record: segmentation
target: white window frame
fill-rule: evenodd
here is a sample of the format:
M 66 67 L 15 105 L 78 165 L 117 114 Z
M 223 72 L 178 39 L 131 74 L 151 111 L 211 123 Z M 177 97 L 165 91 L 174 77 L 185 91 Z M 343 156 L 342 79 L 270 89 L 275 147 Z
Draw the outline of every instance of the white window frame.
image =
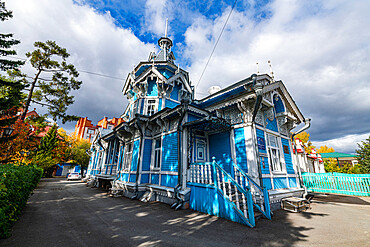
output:
M 205 140 L 197 139 L 196 139 L 196 155 L 195 159 L 196 157 L 196 162 L 200 162 L 201 161 L 205 162 L 206 160 L 206 153 L 207 147 L 206 142 Z M 201 148 L 202 151 L 203 149 L 202 155 L 203 153 L 203 157 L 200 157 L 199 154 L 200 148 Z M 199 147 L 200 145 L 201 147 Z
M 283 165 L 281 159 L 281 152 L 279 138 L 278 136 L 271 134 L 266 134 L 268 147 L 268 151 L 270 158 L 271 168 L 272 172 L 275 172 L 280 173 L 284 172 L 283 167 Z M 271 137 L 275 139 L 275 145 L 272 144 L 270 138 Z
M 162 157 L 162 140 L 163 142 L 161 135 L 160 137 L 153 139 L 153 154 L 152 158 L 153 160 L 152 165 L 153 163 L 152 168 L 154 170 L 160 170 L 161 166 Z M 158 140 L 160 143 L 159 147 L 156 147 L 156 144 Z
M 95 134 L 95 130 L 93 129 L 87 129 L 87 134 L 91 134 L 94 135 Z
M 129 142 L 131 143 L 127 143 L 125 149 L 124 161 L 122 165 L 122 170 L 127 171 L 129 170 L 132 159 L 133 146 L 133 142 Z
M 133 103 L 133 105 L 131 115 L 131 119 L 135 118 L 136 113 L 138 112 L 139 106 L 139 101 L 137 100 L 136 99 Z
M 150 116 L 156 113 L 158 108 L 158 100 L 155 98 L 146 98 L 145 101 L 144 110 L 143 114 L 149 116 Z

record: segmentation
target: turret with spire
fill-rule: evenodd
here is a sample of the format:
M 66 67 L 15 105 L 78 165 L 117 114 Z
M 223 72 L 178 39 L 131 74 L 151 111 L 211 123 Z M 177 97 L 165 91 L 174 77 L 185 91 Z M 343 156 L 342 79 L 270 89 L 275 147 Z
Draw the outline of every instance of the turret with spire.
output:
M 188 99 L 192 98 L 193 92 L 189 78 L 188 72 L 187 72 L 174 63 L 175 57 L 171 49 L 173 43 L 171 39 L 167 37 L 168 25 L 168 20 L 166 20 L 166 26 L 164 36 L 158 40 L 158 44 L 160 47 L 160 51 L 156 54 L 155 52 L 151 52 L 147 61 L 143 61 L 138 64 L 131 73 L 128 74 L 123 90 L 123 94 L 127 96 L 129 104 L 122 116 L 126 121 L 130 121 L 138 114 L 149 116 L 154 114 L 166 108 L 173 108 L 180 104 L 183 99 Z
M 149 61 L 168 61 L 173 63 L 173 60 L 175 60 L 175 57 L 171 50 L 171 48 L 173 45 L 173 43 L 171 39 L 167 37 L 168 25 L 168 19 L 166 19 L 165 36 L 160 38 L 158 41 L 158 44 L 162 50 L 156 55 L 152 53 L 149 58 Z

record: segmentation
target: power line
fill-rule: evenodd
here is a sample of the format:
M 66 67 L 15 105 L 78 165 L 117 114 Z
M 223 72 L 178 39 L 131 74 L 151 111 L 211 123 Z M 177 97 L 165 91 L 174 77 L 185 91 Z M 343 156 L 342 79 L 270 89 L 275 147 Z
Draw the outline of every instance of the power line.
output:
M 97 73 L 93 72 L 86 71 L 82 70 L 78 70 L 78 72 L 82 72 L 85 73 L 99 76 L 108 78 L 120 80 L 125 80 L 122 78 L 120 78 L 107 75 Z
M 98 73 L 94 72 L 87 71 L 83 70 L 76 70 L 79 72 L 85 73 L 98 76 L 114 79 L 121 80 L 125 80 L 122 78 L 120 78 L 108 75 Z M 25 61 L 29 60 L 24 58 L 13 56 L 5 56 L 8 57 L 16 59 L 20 59 Z
M 208 65 L 213 54 L 218 43 L 225 28 L 233 10 L 235 8 L 237 1 L 238 0 L 235 0 L 235 1 L 229 14 L 225 22 L 223 27 L 217 40 L 210 55 L 208 60 L 201 75 L 199 80 L 195 88 L 197 88 L 201 80 Z

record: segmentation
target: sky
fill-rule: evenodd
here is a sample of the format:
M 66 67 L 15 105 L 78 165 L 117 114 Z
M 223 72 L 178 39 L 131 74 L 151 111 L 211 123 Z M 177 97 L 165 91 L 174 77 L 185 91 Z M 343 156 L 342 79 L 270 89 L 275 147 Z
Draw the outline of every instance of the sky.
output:
M 5 0 L 6 8 L 13 11 L 13 19 L 0 23 L 1 33 L 11 33 L 22 42 L 15 47 L 18 57 L 25 58 L 25 53 L 33 50 L 34 41 L 54 40 L 61 46 L 66 48 L 71 55 L 68 60 L 80 71 L 79 79 L 83 81 L 81 89 L 74 92 L 76 102 L 70 106 L 67 113 L 89 118 L 95 124 L 104 117 L 120 117 L 128 103 L 121 91 L 127 75 L 139 62 L 147 60 L 150 52 L 159 50 L 157 40 L 164 35 L 166 18 L 168 18 L 168 34 L 174 43 L 175 63 L 189 72 L 192 85 L 200 84 L 196 89 L 196 98 L 206 97 L 209 86 L 217 85 L 223 88 L 256 73 L 270 73 L 268 62 L 270 60 L 275 79 L 283 81 L 304 116 L 311 118 L 310 139 L 316 147 L 327 145 L 339 152 L 354 153 L 358 142 L 370 137 L 370 28 L 370 2 L 366 0 L 350 1 L 346 0 L 308 1 L 281 0 L 273 1 L 246 1 L 238 0 L 201 81 L 199 81 L 203 70 L 235 0 L 215 1 L 175 0 L 171 1 L 161 0 L 73 0 Z M 62 124 L 57 123 L 68 131 L 73 131 L 75 123 Z M 27 62 L 23 69 L 26 73 L 35 74 Z M 30 106 L 42 114 L 47 110 L 39 106 Z M 84 71 L 110 76 L 98 76 Z

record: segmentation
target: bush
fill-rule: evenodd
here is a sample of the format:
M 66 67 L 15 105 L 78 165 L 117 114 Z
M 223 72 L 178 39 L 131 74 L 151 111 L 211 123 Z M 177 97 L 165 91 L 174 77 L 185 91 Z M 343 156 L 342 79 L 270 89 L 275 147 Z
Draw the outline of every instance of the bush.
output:
M 14 222 L 18 219 L 19 215 L 26 204 L 30 194 L 36 187 L 40 180 L 43 172 L 42 168 L 38 168 L 33 166 L 21 166 L 10 164 L 0 165 L 0 238 L 5 238 L 10 236 L 9 231 Z

